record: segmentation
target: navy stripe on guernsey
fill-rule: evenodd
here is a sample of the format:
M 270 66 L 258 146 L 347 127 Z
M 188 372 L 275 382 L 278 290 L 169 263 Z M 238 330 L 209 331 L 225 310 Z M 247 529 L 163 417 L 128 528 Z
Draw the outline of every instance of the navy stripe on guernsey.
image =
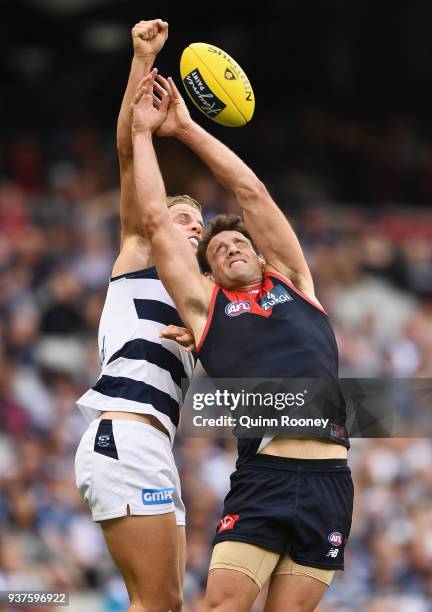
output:
M 168 371 L 175 383 L 181 388 L 181 378 L 186 379 L 187 375 L 181 361 L 169 351 L 159 344 L 143 339 L 135 339 L 128 342 L 119 350 L 113 354 L 107 363 L 109 364 L 122 357 L 127 359 L 144 360 Z
M 180 318 L 176 309 L 168 305 L 161 301 L 135 298 L 134 301 L 135 307 L 139 318 L 154 321 L 166 325 L 173 324 L 184 328 L 184 324 Z
M 121 398 L 145 404 L 150 404 L 158 408 L 156 409 L 170 418 L 171 422 L 177 427 L 179 422 L 179 403 L 172 399 L 170 395 L 144 382 L 137 381 L 126 377 L 114 377 L 103 374 L 94 387 L 93 390 L 110 397 Z
M 148 268 L 141 270 L 133 272 L 127 273 L 110 278 L 110 282 L 113 282 L 123 278 L 132 279 L 147 279 L 160 280 L 155 266 L 153 266 Z

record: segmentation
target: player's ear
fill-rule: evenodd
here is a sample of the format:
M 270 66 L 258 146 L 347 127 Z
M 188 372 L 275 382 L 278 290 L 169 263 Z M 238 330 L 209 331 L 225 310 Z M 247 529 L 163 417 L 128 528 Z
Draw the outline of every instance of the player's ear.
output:
M 258 259 L 260 263 L 262 269 L 264 270 L 266 263 L 264 259 L 261 255 L 258 255 Z
M 206 272 L 205 271 L 204 276 L 207 278 L 213 281 L 214 282 L 216 282 L 211 272 Z

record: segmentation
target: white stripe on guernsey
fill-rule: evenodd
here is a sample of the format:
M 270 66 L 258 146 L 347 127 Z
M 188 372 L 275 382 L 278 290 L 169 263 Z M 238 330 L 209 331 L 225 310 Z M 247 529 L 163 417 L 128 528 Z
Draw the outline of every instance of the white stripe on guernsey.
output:
M 131 359 L 120 357 L 111 363 L 102 367 L 102 375 L 106 375 L 114 377 L 123 377 L 132 379 L 139 382 L 144 382 L 171 396 L 172 399 L 180 403 L 182 399 L 181 389 L 174 383 L 168 370 L 162 368 L 145 360 Z
M 163 286 L 160 280 L 141 278 L 128 278 L 124 279 L 118 279 L 118 281 L 112 281 L 111 285 L 122 280 L 127 280 L 129 287 L 129 292 L 133 300 L 134 299 L 143 299 L 161 301 L 175 308 L 173 301 Z
M 87 421 L 90 422 L 97 418 L 102 411 L 113 411 L 129 413 L 148 414 L 157 418 L 169 433 L 171 444 L 173 443 L 176 429 L 168 416 L 160 412 L 151 405 L 121 398 L 116 398 L 103 395 L 91 389 L 80 398 L 76 402 L 79 409 Z

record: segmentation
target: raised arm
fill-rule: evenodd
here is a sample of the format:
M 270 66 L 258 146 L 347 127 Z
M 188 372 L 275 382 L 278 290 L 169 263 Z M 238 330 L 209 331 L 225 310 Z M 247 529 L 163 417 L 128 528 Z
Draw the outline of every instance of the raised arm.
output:
M 138 209 L 133 168 L 133 152 L 131 132 L 132 119 L 131 108 L 138 84 L 144 76 L 150 73 L 156 56 L 162 48 L 168 36 L 168 23 L 160 19 L 148 21 L 140 21 L 132 29 L 132 39 L 134 52 L 127 84 L 120 110 L 117 125 L 117 146 L 120 170 L 121 193 L 120 198 L 121 240 L 121 252 L 114 269 L 113 274 L 119 274 L 146 266 L 149 252 L 146 238 L 142 225 Z
M 186 236 L 174 226 L 167 207 L 165 189 L 152 141 L 152 135 L 165 119 L 169 101 L 168 96 L 164 95 L 161 103 L 155 108 L 153 104 L 153 84 L 156 73 L 154 69 L 151 74 L 143 80 L 137 91 L 133 106 L 133 114 L 132 135 L 134 151 L 134 170 L 140 217 L 148 237 L 161 280 L 175 302 L 180 315 L 185 324 L 193 331 L 195 338 L 199 339 L 204 328 L 210 304 L 211 282 L 201 275 L 196 257 Z
M 164 88 L 172 93 L 173 102 L 177 107 L 177 123 L 169 123 L 170 113 L 166 124 L 161 125 L 158 134 L 175 136 L 197 154 L 213 173 L 216 178 L 225 188 L 233 193 L 242 208 L 245 222 L 256 245 L 264 257 L 268 268 L 272 269 L 289 278 L 293 284 L 311 298 L 315 298 L 312 278 L 300 244 L 293 229 L 262 183 L 251 169 L 230 149 L 191 120 L 183 100 L 172 79 L 165 80 L 161 77 L 158 77 Z M 156 88 L 160 94 L 160 88 Z

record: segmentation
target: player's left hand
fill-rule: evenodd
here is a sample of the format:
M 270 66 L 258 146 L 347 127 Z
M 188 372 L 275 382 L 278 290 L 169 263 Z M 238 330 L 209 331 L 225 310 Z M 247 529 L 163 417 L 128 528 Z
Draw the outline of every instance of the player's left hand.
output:
M 188 129 L 192 122 L 189 112 L 185 103 L 172 78 L 166 79 L 159 74 L 154 86 L 155 92 L 162 101 L 165 95 L 169 95 L 170 102 L 166 119 L 157 131 L 157 136 L 177 136 L 181 132 Z M 154 102 L 157 107 L 160 103 L 159 100 L 156 96 Z
M 160 332 L 160 337 L 167 339 L 173 340 L 185 348 L 188 352 L 192 352 L 196 349 L 194 336 L 191 331 L 185 328 L 174 325 L 169 325 Z
M 157 69 L 153 69 L 149 74 L 142 79 L 138 85 L 132 106 L 132 132 L 147 132 L 154 133 L 166 119 L 170 99 L 168 93 L 164 93 L 158 102 L 157 107 L 153 104 L 154 97 L 153 93 L 155 80 L 157 73 Z

